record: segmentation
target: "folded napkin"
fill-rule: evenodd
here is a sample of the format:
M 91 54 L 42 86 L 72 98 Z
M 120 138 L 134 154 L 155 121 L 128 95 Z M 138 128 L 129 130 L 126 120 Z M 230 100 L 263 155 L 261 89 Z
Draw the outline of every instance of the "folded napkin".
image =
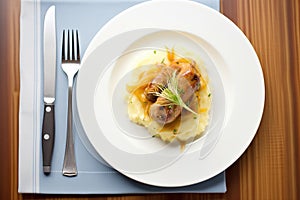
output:
M 78 171 L 78 176 L 72 178 L 64 177 L 61 172 L 62 168 L 66 136 L 67 114 L 67 81 L 65 75 L 60 67 L 60 61 L 57 60 L 56 116 L 56 131 L 51 174 L 48 176 L 44 176 L 42 168 L 41 137 L 41 131 L 43 103 L 43 80 L 42 47 L 43 22 L 46 10 L 52 5 L 56 5 L 56 16 L 57 40 L 60 41 L 61 31 L 66 28 L 76 28 L 80 30 L 81 50 L 83 53 L 92 39 L 102 26 L 118 13 L 134 5 L 143 2 L 139 0 L 26 0 L 21 0 L 20 55 L 20 102 L 19 125 L 19 192 L 23 193 L 84 194 L 118 194 L 141 193 L 176 193 L 180 192 L 205 193 L 221 193 L 226 191 L 225 176 L 225 171 L 209 180 L 190 186 L 183 187 L 169 188 L 151 186 L 137 182 L 126 177 L 115 170 L 105 163 L 93 149 L 84 138 L 84 134 L 80 128 L 76 127 L 74 136 L 75 142 L 75 149 Z M 198 2 L 205 4 L 217 10 L 219 9 L 219 0 L 198 0 Z M 57 46 L 57 52 L 61 52 L 59 43 Z

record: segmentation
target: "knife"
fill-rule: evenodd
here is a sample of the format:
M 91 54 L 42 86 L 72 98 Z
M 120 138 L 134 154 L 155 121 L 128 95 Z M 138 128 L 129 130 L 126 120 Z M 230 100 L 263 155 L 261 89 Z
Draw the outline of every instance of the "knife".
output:
M 47 11 L 45 16 L 44 23 L 44 36 L 43 41 L 44 49 L 43 54 L 44 52 L 44 110 L 42 130 L 42 143 L 43 165 L 43 171 L 46 175 L 50 174 L 51 170 L 51 164 L 53 151 L 55 131 L 55 117 L 54 113 L 55 97 L 56 68 L 56 38 L 55 15 L 55 6 L 51 6 Z

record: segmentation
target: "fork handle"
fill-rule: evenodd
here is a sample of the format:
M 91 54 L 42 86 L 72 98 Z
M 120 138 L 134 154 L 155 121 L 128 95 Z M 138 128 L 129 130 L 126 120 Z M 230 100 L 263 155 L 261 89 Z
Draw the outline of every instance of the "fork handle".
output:
M 75 156 L 74 147 L 73 135 L 72 124 L 73 120 L 72 119 L 72 88 L 73 87 L 69 86 L 68 91 L 68 110 L 67 129 L 67 134 L 66 145 L 64 161 L 63 168 L 63 175 L 66 176 L 76 176 L 77 174 L 77 169 Z

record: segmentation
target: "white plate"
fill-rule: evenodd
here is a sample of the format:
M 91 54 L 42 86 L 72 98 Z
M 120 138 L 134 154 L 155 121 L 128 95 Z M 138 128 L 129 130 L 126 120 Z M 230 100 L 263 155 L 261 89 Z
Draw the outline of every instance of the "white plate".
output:
M 81 69 L 78 74 L 76 91 L 78 114 L 87 137 L 97 152 L 113 167 L 125 175 L 138 181 L 152 185 L 172 187 L 189 185 L 206 180 L 216 175 L 224 170 L 240 157 L 254 137 L 262 116 L 264 104 L 264 84 L 263 75 L 259 61 L 250 43 L 240 30 L 229 20 L 219 13 L 203 5 L 189 1 L 153 1 L 140 4 L 125 11 L 114 18 L 100 30 L 91 43 L 84 57 Z M 124 130 L 124 125 L 118 122 L 125 120 L 122 102 L 115 101 L 115 94 L 123 94 L 116 91 L 119 82 L 132 68 L 136 59 L 147 53 L 146 48 L 151 51 L 173 43 L 184 54 L 189 50 L 205 61 L 212 88 L 213 112 L 212 120 L 209 126 L 218 128 L 206 133 L 205 137 L 192 144 L 182 153 L 171 145 L 163 145 L 152 138 L 138 138 L 135 131 Z M 120 105 L 120 119 L 116 114 L 116 105 Z M 195 48 L 199 50 L 199 54 L 194 52 Z M 208 143 L 208 150 L 204 147 Z M 186 48 L 184 52 L 181 47 Z

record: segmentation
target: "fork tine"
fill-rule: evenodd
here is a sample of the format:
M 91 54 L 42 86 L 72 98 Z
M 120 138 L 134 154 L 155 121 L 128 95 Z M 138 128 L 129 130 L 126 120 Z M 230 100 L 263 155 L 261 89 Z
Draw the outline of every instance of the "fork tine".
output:
M 80 50 L 79 43 L 78 30 L 76 30 L 76 34 L 77 48 L 77 59 L 80 63 Z
M 76 60 L 75 57 L 75 50 L 74 45 L 75 41 L 74 37 L 75 39 L 74 31 L 73 29 L 71 34 L 72 36 L 71 35 L 72 41 L 71 43 L 72 47 L 72 55 L 70 59 L 71 60 Z
M 65 30 L 63 30 L 62 44 L 62 60 L 66 60 L 65 55 Z
M 66 58 L 67 60 L 71 60 L 70 53 L 70 38 L 69 29 L 68 31 L 67 44 L 67 54 Z
M 80 55 L 80 50 L 79 37 L 78 30 L 69 29 L 65 29 L 64 31 L 63 29 L 62 44 L 62 61 L 65 63 L 80 63 L 81 60 Z

